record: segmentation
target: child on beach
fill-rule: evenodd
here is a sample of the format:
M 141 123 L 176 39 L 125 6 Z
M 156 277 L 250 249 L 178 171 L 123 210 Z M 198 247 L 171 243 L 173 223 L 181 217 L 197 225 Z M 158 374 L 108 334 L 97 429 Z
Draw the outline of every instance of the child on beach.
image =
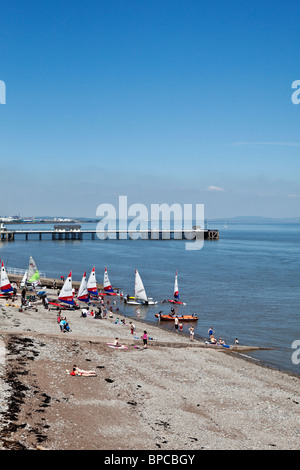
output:
M 148 338 L 147 331 L 144 331 L 144 333 L 142 337 L 144 346 L 144 349 L 147 349 L 147 344 Z
M 192 325 L 189 329 L 190 335 L 190 340 L 193 341 L 194 341 L 194 328 Z

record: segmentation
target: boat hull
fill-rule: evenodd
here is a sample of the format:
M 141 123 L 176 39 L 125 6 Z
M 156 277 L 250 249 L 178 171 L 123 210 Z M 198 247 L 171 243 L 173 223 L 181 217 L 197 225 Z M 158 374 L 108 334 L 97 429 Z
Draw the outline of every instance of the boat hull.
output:
M 184 305 L 185 307 L 186 303 L 182 303 L 184 302 L 169 299 L 168 302 L 178 305 Z
M 155 305 L 158 303 L 154 301 L 139 301 L 132 299 L 126 299 L 125 297 L 124 302 L 125 304 L 132 305 L 146 306 L 151 305 Z
M 199 320 L 197 316 L 189 315 L 183 315 L 181 316 L 177 316 L 179 322 L 191 322 Z M 155 314 L 155 317 L 158 318 L 160 317 L 160 320 L 163 321 L 174 321 L 176 317 L 176 316 L 159 314 Z

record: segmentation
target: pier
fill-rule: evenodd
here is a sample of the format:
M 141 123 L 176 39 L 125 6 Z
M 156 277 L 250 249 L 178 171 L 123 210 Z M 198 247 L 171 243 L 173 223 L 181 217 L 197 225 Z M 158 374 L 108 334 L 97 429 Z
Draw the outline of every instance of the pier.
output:
M 14 231 L 8 230 L 7 229 L 3 224 L 2 222 L 0 225 L 0 241 L 9 241 L 14 240 Z
M 79 226 L 73 226 L 63 227 L 57 226 L 52 229 L 38 230 L 8 230 L 2 226 L 0 229 L 0 241 L 6 241 L 23 240 L 27 241 L 34 240 L 74 240 L 83 240 L 87 239 L 96 240 L 96 239 L 103 240 L 124 240 L 128 239 L 133 240 L 139 239 L 144 240 L 195 240 L 199 239 L 210 240 L 219 240 L 219 230 L 211 229 L 196 229 L 188 230 L 178 229 L 140 230 L 135 231 L 125 230 L 107 230 L 83 229 Z

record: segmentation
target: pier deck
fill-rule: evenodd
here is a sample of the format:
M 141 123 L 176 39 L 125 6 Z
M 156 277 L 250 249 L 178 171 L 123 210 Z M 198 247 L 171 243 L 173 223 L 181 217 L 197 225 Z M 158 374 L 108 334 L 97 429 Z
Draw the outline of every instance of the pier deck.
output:
M 131 239 L 154 240 L 189 240 L 191 241 L 196 239 L 213 240 L 219 240 L 219 231 L 214 229 L 194 230 L 184 230 L 180 229 L 168 230 L 154 230 L 156 231 L 146 230 L 133 231 L 127 230 L 103 230 L 101 231 L 93 229 L 67 230 L 61 230 L 47 229 L 45 230 L 4 230 L 0 231 L 0 241 L 6 241 L 23 240 L 27 241 L 32 240 L 83 240 L 89 238 L 93 240 L 97 239 L 102 240 L 110 239 L 121 240 Z

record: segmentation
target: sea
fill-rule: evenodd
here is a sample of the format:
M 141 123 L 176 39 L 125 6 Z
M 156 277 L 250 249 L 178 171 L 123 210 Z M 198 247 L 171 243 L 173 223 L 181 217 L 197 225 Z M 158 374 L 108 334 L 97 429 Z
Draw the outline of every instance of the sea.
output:
M 212 327 L 217 338 L 221 337 L 227 343 L 232 345 L 237 337 L 240 344 L 269 348 L 245 354 L 252 360 L 260 361 L 268 366 L 284 370 L 300 376 L 300 324 L 299 319 L 300 281 L 300 224 L 216 224 L 212 228 L 219 229 L 219 240 L 205 241 L 200 250 L 186 250 L 186 240 L 100 240 L 97 236 L 93 241 L 90 235 L 86 235 L 83 240 L 54 240 L 44 235 L 42 241 L 32 235 L 26 240 L 18 236 L 14 242 L 0 242 L 0 257 L 8 268 L 27 269 L 30 254 L 34 259 L 39 270 L 51 278 L 67 277 L 71 270 L 73 280 L 80 281 L 85 270 L 88 275 L 95 265 L 97 282 L 102 283 L 105 267 L 107 267 L 111 284 L 125 294 L 134 295 L 135 268 L 139 271 L 148 296 L 159 302 L 154 306 L 142 307 L 137 313 L 137 307 L 120 304 L 120 311 L 128 317 L 145 320 L 149 325 L 149 332 L 151 336 L 151 324 L 157 324 L 156 312 L 169 313 L 173 305 L 162 300 L 173 299 L 174 279 L 177 270 L 180 300 L 187 305 L 174 307 L 177 314 L 196 314 L 199 320 L 193 324 L 195 328 L 195 338 L 208 338 L 208 329 Z M 18 225 L 9 229 L 46 230 L 46 225 Z M 96 228 L 96 223 L 81 224 L 83 228 Z M 183 324 L 183 334 L 188 333 L 189 324 Z M 174 329 L 174 325 L 166 322 L 163 328 Z

